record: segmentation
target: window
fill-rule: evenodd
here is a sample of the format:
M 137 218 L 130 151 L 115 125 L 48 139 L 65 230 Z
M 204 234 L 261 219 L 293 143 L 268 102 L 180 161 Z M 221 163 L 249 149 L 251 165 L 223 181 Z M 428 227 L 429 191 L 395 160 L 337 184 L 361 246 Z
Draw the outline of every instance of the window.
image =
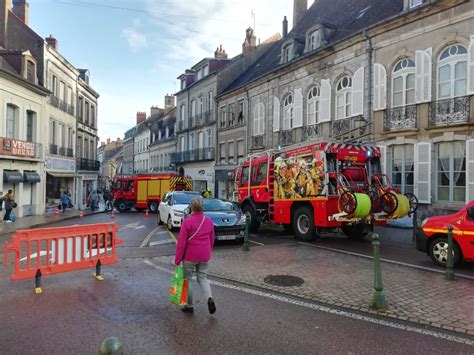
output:
M 66 96 L 65 87 L 65 83 L 61 81 L 60 80 L 59 87 L 59 99 L 65 102 L 66 102 Z
M 213 99 L 213 93 L 211 90 L 208 94 L 208 104 L 207 111 L 211 112 L 212 110 L 213 112 L 213 104 L 214 106 Z
M 185 105 L 181 105 L 180 108 L 180 118 L 181 122 L 183 122 L 184 123 L 186 115 L 185 112 Z
M 83 99 L 84 98 L 80 97 L 78 99 L 78 106 L 77 110 L 78 118 L 79 118 L 81 122 L 83 118 Z
M 409 0 L 410 2 L 409 4 L 410 8 L 416 7 L 422 4 L 424 0 Z
M 413 193 L 414 179 L 414 145 L 398 145 L 392 147 L 392 164 L 391 168 L 392 172 L 392 181 L 395 187 L 399 188 L 402 193 Z
M 232 102 L 229 106 L 229 125 L 230 127 L 234 126 L 235 122 L 235 104 L 233 103 Z
M 71 149 L 72 149 L 73 145 L 73 132 L 72 128 L 68 128 L 68 148 Z
M 247 182 L 249 178 L 249 166 L 245 166 L 244 168 L 243 166 L 241 177 L 241 185 L 245 185 Z
M 283 110 L 283 129 L 286 130 L 292 129 L 293 125 L 293 110 L 294 112 L 293 103 L 293 97 L 290 93 L 285 99 L 284 101 Z
M 27 131 L 26 140 L 29 142 L 33 142 L 37 139 L 35 139 L 36 117 L 36 113 L 32 111 L 27 111 Z
M 77 139 L 78 140 L 77 144 L 78 148 L 78 152 L 76 152 L 76 155 L 81 158 L 84 157 L 83 152 L 84 154 L 83 147 L 83 140 L 81 136 L 78 136 Z
M 226 106 L 221 106 L 220 111 L 220 128 L 225 128 L 226 126 Z
M 402 106 L 411 105 L 415 103 L 415 62 L 412 60 L 407 58 L 401 60 L 395 65 L 392 78 L 392 107 L 398 107 Z
M 455 202 L 457 201 L 464 202 L 466 197 L 465 193 L 466 179 L 465 143 L 461 141 L 457 141 L 455 142 L 445 142 L 437 144 L 437 200 L 444 201 Z
M 244 144 L 244 140 L 240 140 L 238 141 L 237 142 L 237 152 L 238 158 L 242 158 L 244 155 L 245 148 Z
M 259 184 L 264 180 L 267 175 L 267 171 L 268 163 L 261 163 L 258 168 L 257 172 L 256 183 Z
M 337 87 L 336 98 L 336 119 L 341 119 L 346 118 L 351 116 L 352 109 L 351 108 L 352 93 L 351 86 L 352 88 L 352 83 L 351 79 L 347 75 L 339 80 Z
M 6 133 L 6 137 L 9 138 L 16 138 L 17 126 L 16 121 L 17 123 L 18 117 L 18 107 L 15 106 L 10 104 L 7 104 L 7 112 Z
M 245 117 L 244 110 L 244 101 L 242 100 L 241 99 L 238 103 L 238 108 L 237 123 L 240 124 L 244 123 L 244 115 Z
M 228 141 L 228 154 L 229 162 L 232 163 L 234 162 L 234 157 L 235 145 L 234 141 L 230 141 L 229 143 Z
M 58 96 L 57 89 L 57 78 L 54 74 L 53 76 L 52 74 L 51 92 L 52 90 L 53 96 L 57 97 Z
M 186 87 L 186 81 L 187 80 L 183 79 L 181 81 L 181 90 L 185 89 Z
M 194 145 L 195 141 L 195 134 L 193 133 L 191 133 L 189 137 L 189 150 L 191 150 L 195 149 Z
M 308 50 L 311 51 L 316 49 L 320 47 L 321 45 L 321 38 L 320 31 L 318 30 L 314 30 L 316 31 L 311 32 L 308 39 Z
M 28 81 L 35 83 L 36 81 L 36 74 L 35 63 L 29 60 L 27 60 L 26 63 L 27 68 L 26 73 L 27 77 L 26 77 Z
M 294 51 L 293 47 L 293 43 L 291 43 L 284 46 L 283 45 L 282 54 L 282 63 L 286 63 L 292 60 L 293 58 Z
M 184 136 L 182 136 L 178 139 L 180 139 L 180 151 L 184 151 L 185 149 L 185 141 Z
M 198 148 L 201 149 L 204 147 L 204 132 L 202 131 L 198 133 Z
M 199 109 L 198 114 L 200 114 L 200 116 L 203 112 L 203 98 L 201 95 L 199 98 L 199 104 L 198 111 Z
M 90 126 L 94 127 L 95 123 L 95 106 L 93 105 L 91 105 L 90 110 L 91 111 L 90 114 L 91 114 L 90 121 Z
M 74 93 L 72 87 L 68 86 L 68 93 L 69 95 L 68 100 L 68 104 L 71 106 L 73 106 L 74 100 L 73 102 L 74 97 Z
M 307 98 L 307 124 L 308 126 L 317 124 L 318 122 L 319 110 L 319 106 L 320 92 L 319 87 L 313 87 L 309 90 Z
M 191 103 L 191 117 L 194 117 L 196 114 L 196 100 L 192 100 Z
M 61 136 L 60 143 L 62 148 L 64 148 L 66 145 L 66 129 L 65 125 L 60 125 L 60 132 Z
M 202 69 L 198 69 L 200 70 L 197 70 L 197 80 L 200 80 L 202 77 Z
M 438 99 L 444 99 L 462 96 L 465 96 L 467 92 L 467 51 L 465 47 L 460 45 L 452 45 L 444 50 L 439 57 L 438 66 Z
M 223 164 L 224 164 L 226 160 L 226 156 L 225 147 L 226 147 L 225 143 L 220 143 L 219 146 L 219 153 L 220 163 Z
M 212 137 L 212 129 L 208 129 L 207 132 L 207 147 L 211 147 L 213 146 Z
M 203 77 L 207 76 L 209 73 L 209 65 L 206 64 L 203 68 Z
M 89 102 L 87 101 L 85 101 L 85 123 L 88 124 L 89 124 L 89 113 L 90 115 L 89 108 Z
M 253 136 L 259 136 L 264 134 L 265 114 L 265 108 L 263 104 L 264 103 L 258 103 L 254 110 L 253 125 Z

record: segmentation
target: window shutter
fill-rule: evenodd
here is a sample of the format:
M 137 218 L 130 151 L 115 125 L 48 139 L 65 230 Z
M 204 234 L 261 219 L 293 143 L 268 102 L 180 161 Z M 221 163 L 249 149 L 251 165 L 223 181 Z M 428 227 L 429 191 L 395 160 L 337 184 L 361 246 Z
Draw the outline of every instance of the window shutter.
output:
M 385 67 L 382 64 L 376 63 L 374 65 L 374 111 L 382 110 L 386 110 L 386 103 L 387 81 L 387 75 Z
M 467 71 L 468 77 L 467 75 L 468 81 L 468 92 L 471 96 L 472 95 L 474 94 L 474 35 L 471 35 L 470 40 L 470 42 L 468 50 L 468 64 L 467 68 L 468 72 Z
M 431 101 L 431 90 L 432 68 L 432 49 L 430 48 L 423 51 L 417 50 L 415 55 L 416 69 L 415 71 L 416 75 L 415 87 L 416 97 L 416 103 L 420 103 L 427 102 Z
M 364 79 L 365 81 L 364 72 L 364 67 L 360 67 L 355 73 L 353 77 L 352 84 L 352 116 L 363 115 L 364 103 Z
M 265 135 L 265 106 L 262 104 L 260 104 L 259 107 L 259 112 L 260 110 L 259 117 L 261 117 L 260 121 L 259 119 L 260 125 L 259 134 L 263 135 L 264 133 Z
M 299 89 L 295 89 L 294 98 L 294 115 L 293 128 L 303 127 L 303 95 L 302 90 L 300 87 Z
M 381 156 L 380 158 L 381 170 L 382 174 L 387 174 L 387 147 L 382 145 L 377 145 L 378 149 L 379 148 Z
M 414 191 L 420 203 L 424 203 L 428 204 L 431 203 L 431 143 L 422 142 L 415 144 L 414 155 Z
M 466 185 L 466 203 L 474 200 L 474 139 L 466 140 L 466 180 L 467 178 Z
M 331 87 L 330 80 L 328 79 L 321 80 L 320 104 L 319 122 L 326 122 L 331 120 Z
M 275 96 L 273 100 L 273 132 L 279 132 L 280 128 L 280 103 L 279 99 Z
M 258 121 L 259 113 L 259 105 L 257 105 L 254 111 L 253 124 L 253 136 L 255 136 L 259 134 L 259 119 Z

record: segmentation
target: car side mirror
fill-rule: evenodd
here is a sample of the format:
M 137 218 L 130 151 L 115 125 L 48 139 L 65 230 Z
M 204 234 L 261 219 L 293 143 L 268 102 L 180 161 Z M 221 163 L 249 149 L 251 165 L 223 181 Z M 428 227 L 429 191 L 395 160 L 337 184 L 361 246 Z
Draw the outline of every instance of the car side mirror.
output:
M 474 220 L 474 206 L 472 206 L 468 208 L 467 211 L 467 215 L 469 220 Z

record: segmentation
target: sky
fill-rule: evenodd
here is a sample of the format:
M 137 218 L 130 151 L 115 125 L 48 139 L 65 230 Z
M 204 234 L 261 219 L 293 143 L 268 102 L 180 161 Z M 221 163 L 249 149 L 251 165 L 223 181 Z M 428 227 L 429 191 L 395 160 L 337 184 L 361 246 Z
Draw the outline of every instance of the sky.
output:
M 179 91 L 177 77 L 205 57 L 212 57 L 217 47 L 221 44 L 230 57 L 240 54 L 246 28 L 255 26 L 255 35 L 262 41 L 281 31 L 283 16 L 287 16 L 291 30 L 293 0 L 121 0 L 29 0 L 30 7 L 29 20 L 30 27 L 42 37 L 53 35 L 58 41 L 59 52 L 76 67 L 90 69 L 90 84 L 100 95 L 98 106 L 98 132 L 100 140 L 122 138 L 125 131 L 135 125 L 137 111 L 149 111 L 151 106 L 164 107 L 164 96 Z

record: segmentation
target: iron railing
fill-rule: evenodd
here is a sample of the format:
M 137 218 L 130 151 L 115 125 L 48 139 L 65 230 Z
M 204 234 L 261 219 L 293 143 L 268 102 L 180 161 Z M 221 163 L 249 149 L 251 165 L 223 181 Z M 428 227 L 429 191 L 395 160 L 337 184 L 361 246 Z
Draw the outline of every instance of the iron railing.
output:
M 303 141 L 305 141 L 320 137 L 320 129 L 318 124 L 313 124 L 315 125 L 310 125 L 303 127 Z
M 171 162 L 172 164 L 188 162 L 193 161 L 201 161 L 214 160 L 214 147 L 207 147 L 203 148 L 185 151 L 171 153 Z
M 388 109 L 385 113 L 384 120 L 384 131 L 401 131 L 405 130 L 414 129 L 417 127 L 417 109 L 416 104 L 392 108 Z
M 372 124 L 366 120 L 363 116 L 359 115 L 343 119 L 336 120 L 332 122 L 331 133 L 332 138 L 338 141 L 348 143 L 361 143 L 366 142 L 371 140 L 372 128 Z
M 70 115 L 74 115 L 74 106 L 71 105 L 55 96 L 50 96 L 50 101 L 51 105 L 61 110 L 70 114 Z
M 432 127 L 456 125 L 469 123 L 470 115 L 470 96 L 460 97 L 435 101 L 430 104 L 430 121 L 429 125 Z
M 100 169 L 100 162 L 96 160 L 92 160 L 83 158 L 78 158 L 77 161 L 77 169 L 81 171 L 99 171 Z
M 59 155 L 66 156 L 66 148 L 64 147 L 60 147 L 59 150 Z
M 52 154 L 58 154 L 58 145 L 52 144 L 50 144 L 49 149 L 49 153 Z
M 252 137 L 252 148 L 256 149 L 260 148 L 264 148 L 264 135 L 257 135 Z
M 279 136 L 278 140 L 279 144 L 283 146 L 290 145 L 295 143 L 295 138 L 294 136 L 295 130 L 289 129 L 291 130 L 283 130 L 279 132 Z
M 66 151 L 66 156 L 69 157 L 73 157 L 73 148 L 67 148 Z

